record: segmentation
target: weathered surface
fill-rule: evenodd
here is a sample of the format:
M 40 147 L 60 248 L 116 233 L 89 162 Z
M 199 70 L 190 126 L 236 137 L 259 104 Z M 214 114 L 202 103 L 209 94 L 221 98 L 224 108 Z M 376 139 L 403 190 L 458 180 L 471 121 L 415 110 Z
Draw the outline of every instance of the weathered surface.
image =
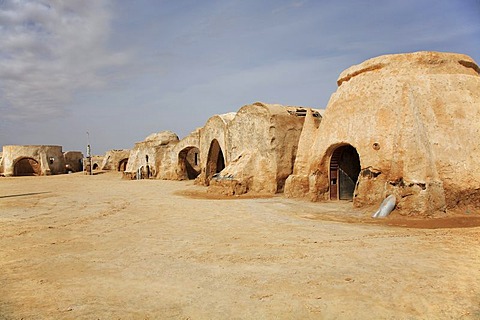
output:
M 186 191 L 204 193 L 204 189 L 185 182 L 119 180 L 120 173 L 108 172 L 94 177 L 75 174 L 50 177 L 0 178 L 0 219 L 0 319 L 9 319 L 339 319 L 479 319 L 480 266 L 478 238 L 480 228 L 424 229 L 390 227 L 382 224 L 385 220 L 367 219 L 378 224 L 338 222 L 338 218 L 347 217 L 358 222 L 358 213 L 348 203 L 332 202 L 320 204 L 275 197 L 269 199 L 215 200 L 196 199 L 178 194 Z M 424 219 L 424 223 L 439 219 Z
M 160 169 L 157 176 L 159 179 L 172 180 L 188 180 L 195 179 L 200 173 L 201 168 L 200 165 L 200 127 L 171 147 L 168 151 L 164 153 Z
M 3 173 L 3 152 L 0 152 L 0 177 Z
M 81 172 L 83 169 L 83 153 L 79 151 L 68 151 L 64 153 L 65 165 L 67 173 L 68 172 Z
M 231 121 L 236 115 L 232 112 L 220 115 L 216 115 L 208 119 L 204 127 L 200 129 L 199 137 L 200 143 L 200 163 L 201 171 L 196 180 L 196 183 L 206 185 L 208 186 L 213 175 L 223 169 L 224 166 L 229 160 L 226 153 L 226 129 L 227 123 Z M 223 167 L 221 161 L 223 158 Z
M 130 153 L 130 149 L 124 149 L 120 150 L 111 150 L 107 151 L 104 157 L 101 165 L 101 169 L 104 170 L 113 170 L 122 172 L 125 171 Z
M 177 135 L 170 131 L 163 131 L 161 132 L 152 134 L 147 137 L 144 141 L 136 143 L 134 147 L 130 152 L 128 159 L 128 163 L 124 172 L 124 177 L 132 179 L 139 178 L 156 178 L 159 170 L 161 167 L 161 160 L 163 159 L 165 152 L 169 151 L 172 145 L 175 145 L 179 140 Z M 136 177 L 138 172 L 140 172 L 140 176 Z
M 348 69 L 341 74 L 338 81 L 339 87 L 332 96 L 318 130 L 309 129 L 316 137 L 311 149 L 302 151 L 302 159 L 307 158 L 308 167 L 303 159 L 295 169 L 295 176 L 290 179 L 286 192 L 287 196 L 297 196 L 296 187 L 305 189 L 308 177 L 308 197 L 313 200 L 328 200 L 330 189 L 329 166 L 334 150 L 343 145 L 352 145 L 360 157 L 361 170 L 355 190 L 353 202 L 355 206 L 378 205 L 388 194 L 394 194 L 398 201 L 397 212 L 410 215 L 429 215 L 442 213 L 450 209 L 468 210 L 480 206 L 480 157 L 478 145 L 480 138 L 480 83 L 479 68 L 473 60 L 466 55 L 431 52 L 418 52 L 409 54 L 389 55 L 372 59 Z
M 220 193 L 228 195 L 236 195 L 251 192 L 262 194 L 273 194 L 283 191 L 285 180 L 292 172 L 300 135 L 304 120 L 303 116 L 296 115 L 297 107 L 286 107 L 274 104 L 255 103 L 241 108 L 230 122 L 226 125 L 226 152 L 227 166 L 211 181 L 209 191 Z
M 4 176 L 31 175 L 42 175 L 61 174 L 65 173 L 65 162 L 61 146 L 45 145 L 5 145 L 3 149 L 2 164 Z
M 292 171 L 299 139 L 307 109 L 299 107 L 289 107 L 257 103 L 243 107 L 236 113 L 227 113 L 209 118 L 204 127 L 198 129 L 180 141 L 168 144 L 162 151 L 157 161 L 156 170 L 151 176 L 159 179 L 174 180 L 195 179 L 195 183 L 208 186 L 210 192 L 228 195 L 237 195 L 249 192 L 264 194 L 272 194 L 283 191 L 285 181 Z M 150 143 L 146 141 L 136 145 L 130 156 L 137 152 L 136 158 L 143 158 L 149 153 L 154 153 L 153 147 L 159 143 Z M 132 169 L 144 168 L 148 164 L 144 161 L 127 168 L 126 175 L 133 178 Z M 320 117 L 319 111 L 314 111 L 316 117 Z M 134 150 L 147 150 L 142 152 Z
M 322 118 L 320 117 L 314 117 L 314 110 L 308 110 L 301 133 L 299 140 L 297 155 L 295 161 L 293 174 L 288 177 L 285 184 L 285 192 L 288 197 L 293 197 L 302 198 L 308 195 L 309 187 L 308 172 L 310 157 L 310 150 L 316 138 L 317 130 Z M 291 184 L 295 187 L 290 187 Z
M 91 158 L 92 166 L 93 170 L 100 170 L 102 169 L 102 165 L 104 161 L 105 157 L 104 155 L 93 155 Z

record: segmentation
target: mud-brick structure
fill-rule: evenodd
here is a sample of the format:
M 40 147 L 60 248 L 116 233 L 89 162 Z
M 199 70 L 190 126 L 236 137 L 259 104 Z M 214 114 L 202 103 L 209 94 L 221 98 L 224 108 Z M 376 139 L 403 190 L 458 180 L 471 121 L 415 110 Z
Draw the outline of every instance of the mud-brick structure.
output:
M 223 114 L 215 115 L 208 119 L 204 127 L 201 128 L 199 134 L 199 148 L 201 157 L 200 165 L 201 171 L 196 181 L 200 184 L 208 186 L 213 176 L 223 170 L 229 158 L 227 158 L 226 149 L 227 124 L 235 117 L 236 113 L 234 112 Z
M 173 180 L 192 180 L 197 178 L 201 171 L 200 156 L 200 133 L 201 129 L 197 127 L 197 129 L 181 140 L 177 142 L 173 141 L 169 144 L 168 151 L 164 152 L 160 167 L 156 176 L 160 179 Z
M 162 165 L 162 161 L 164 158 L 166 152 L 170 151 L 172 146 L 179 142 L 178 135 L 170 131 L 162 131 L 162 132 L 151 134 L 143 142 L 137 142 L 134 147 L 130 152 L 127 165 L 124 174 L 124 178 L 135 179 L 139 179 L 158 178 L 158 173 Z
M 423 216 L 441 214 L 448 210 L 462 210 L 480 205 L 480 80 L 480 68 L 468 55 L 432 52 L 418 52 L 406 54 L 387 55 L 371 59 L 345 70 L 337 80 L 338 89 L 331 97 L 321 122 L 316 122 L 307 117 L 299 144 L 299 149 L 293 175 L 286 180 L 285 195 L 292 197 L 307 197 L 315 201 L 350 199 L 356 207 L 380 204 L 386 196 L 395 195 L 397 202 L 396 211 L 401 214 Z
M 7 145 L 3 147 L 2 168 L 4 176 L 20 176 L 43 175 L 48 175 L 61 174 L 65 173 L 65 162 L 61 146 L 47 145 Z
M 229 195 L 236 195 L 251 192 L 262 194 L 272 194 L 283 192 L 285 181 L 292 172 L 298 146 L 299 139 L 306 113 L 309 109 L 301 107 L 284 106 L 276 104 L 266 104 L 258 102 L 243 107 L 238 111 L 233 119 L 226 124 L 225 151 L 227 161 L 225 167 L 210 182 L 209 190 Z M 216 163 L 214 158 L 212 162 L 207 158 L 207 171 L 212 175 L 212 170 L 208 171 L 209 165 Z M 315 111 L 311 114 L 320 118 L 319 112 Z M 214 147 L 213 144 L 209 152 L 209 158 Z
M 85 174 L 90 174 L 90 172 L 95 171 L 102 170 L 102 164 L 104 160 L 104 156 L 100 155 L 94 155 L 89 158 L 87 157 L 83 158 L 83 169 Z
M 282 192 L 286 178 L 292 173 L 297 147 L 305 116 L 308 109 L 300 107 L 287 107 L 275 104 L 266 104 L 258 102 L 253 104 L 244 106 L 237 112 L 218 115 L 211 117 L 199 132 L 200 172 L 196 180 L 197 183 L 209 186 L 209 191 L 226 195 L 238 195 L 250 192 L 261 194 L 274 194 L 278 192 Z M 314 115 L 320 117 L 319 113 L 315 110 Z
M 239 111 L 214 116 L 208 119 L 204 127 L 199 128 L 181 140 L 172 132 L 167 131 L 147 137 L 145 141 L 137 143 L 130 153 L 127 168 L 123 176 L 134 179 L 136 176 L 170 180 L 178 180 L 195 179 L 195 183 L 207 186 L 209 192 L 231 195 L 238 195 L 250 192 L 261 194 L 274 194 L 282 191 L 287 177 L 292 173 L 300 136 L 307 111 L 316 119 L 322 118 L 317 110 L 311 111 L 307 108 L 283 106 L 274 104 L 259 103 L 243 106 Z
M 103 160 L 100 166 L 100 169 L 105 170 L 111 170 L 115 171 L 124 172 L 126 169 L 130 153 L 130 149 L 122 149 L 120 150 L 111 150 L 107 151 L 105 155 L 103 156 Z
M 64 153 L 65 166 L 67 173 L 70 172 L 81 172 L 83 169 L 83 156 L 82 152 L 78 151 L 68 151 Z
M 102 164 L 104 161 L 104 156 L 102 155 L 93 155 L 91 158 L 92 165 L 92 169 L 95 170 L 101 170 L 102 168 Z

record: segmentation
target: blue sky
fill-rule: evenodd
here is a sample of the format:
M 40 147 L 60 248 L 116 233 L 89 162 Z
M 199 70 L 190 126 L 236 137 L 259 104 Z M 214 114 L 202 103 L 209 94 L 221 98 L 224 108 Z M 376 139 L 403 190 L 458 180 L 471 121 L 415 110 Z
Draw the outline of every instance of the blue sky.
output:
M 116 1 L 0 0 L 0 145 L 15 144 L 61 144 L 64 150 L 85 150 L 88 130 L 94 154 L 101 154 L 110 149 L 130 148 L 151 133 L 171 129 L 181 138 L 204 124 L 211 115 L 239 110 L 241 106 L 257 101 L 324 108 L 335 89 L 338 75 L 350 66 L 379 55 L 427 50 L 465 53 L 480 63 L 480 0 L 386 0 L 382 1 L 260 0 L 225 0 L 221 1 L 159 0 Z

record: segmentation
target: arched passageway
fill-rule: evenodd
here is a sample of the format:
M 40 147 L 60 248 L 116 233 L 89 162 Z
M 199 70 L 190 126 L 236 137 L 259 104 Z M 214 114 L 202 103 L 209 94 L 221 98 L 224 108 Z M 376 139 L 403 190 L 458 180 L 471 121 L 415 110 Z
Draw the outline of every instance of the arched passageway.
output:
M 145 168 L 146 169 L 145 172 L 145 178 L 149 179 L 150 178 L 152 174 L 150 166 L 147 164 Z
M 41 168 L 39 162 L 32 158 L 22 158 L 15 163 L 14 168 L 14 175 L 17 176 L 30 176 L 41 175 Z
M 185 148 L 181 150 L 178 156 L 179 175 L 181 179 L 186 179 L 190 180 L 194 179 L 199 175 L 200 171 L 200 160 L 199 156 L 200 152 L 197 147 L 190 146 Z
M 93 166 L 93 170 L 97 170 L 99 167 L 100 166 L 96 163 L 94 163 Z
M 361 169 L 360 164 L 360 159 L 358 153 L 354 147 L 350 145 L 343 145 L 336 148 L 333 152 L 330 161 L 330 200 L 352 200 L 359 174 Z
M 119 162 L 118 167 L 119 168 L 117 168 L 119 172 L 124 172 L 126 169 L 128 162 L 128 158 L 124 158 L 126 159 L 123 159 Z
M 208 154 L 207 162 L 206 167 L 206 179 L 208 185 L 209 182 L 215 173 L 221 172 L 225 167 L 225 162 L 223 152 L 218 142 L 215 138 L 211 143 Z

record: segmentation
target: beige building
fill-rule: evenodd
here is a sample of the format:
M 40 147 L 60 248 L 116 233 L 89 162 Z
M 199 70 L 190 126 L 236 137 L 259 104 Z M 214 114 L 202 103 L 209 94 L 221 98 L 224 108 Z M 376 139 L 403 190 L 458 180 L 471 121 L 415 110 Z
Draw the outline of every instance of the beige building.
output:
M 103 162 L 104 162 L 104 156 L 102 155 L 93 155 L 91 158 L 92 165 L 92 169 L 95 170 L 101 170 Z
M 3 147 L 1 165 L 2 175 L 7 176 L 21 176 L 44 175 L 62 174 L 66 172 L 65 161 L 61 146 L 45 145 L 7 145 Z
M 201 170 L 197 180 L 198 183 L 208 186 L 213 176 L 221 171 L 225 168 L 226 163 L 230 160 L 226 155 L 227 124 L 234 119 L 236 113 L 232 112 L 224 114 L 215 115 L 208 119 L 204 127 L 201 128 L 199 134 L 199 148 L 201 157 L 200 166 Z
M 283 191 L 285 180 L 292 172 L 299 139 L 307 109 L 299 107 L 288 107 L 270 104 L 256 103 L 242 107 L 239 111 L 210 117 L 204 126 L 196 130 L 180 141 L 172 141 L 163 154 L 157 173 L 157 178 L 178 180 L 195 179 L 198 184 L 209 186 L 209 191 L 229 195 L 237 195 L 249 192 L 264 194 L 272 194 Z M 320 117 L 319 111 L 314 111 L 313 115 Z
M 163 153 L 163 157 L 161 161 L 161 167 L 158 171 L 158 179 L 175 180 L 189 180 L 196 179 L 200 173 L 201 169 L 200 146 L 200 129 L 196 129 L 186 137 L 176 143 L 172 142 L 167 152 Z
M 78 151 L 69 151 L 64 153 L 65 164 L 67 173 L 70 172 L 81 172 L 83 169 L 83 156 L 82 152 Z
M 243 106 L 230 121 L 226 122 L 223 139 L 218 139 L 212 137 L 204 142 L 202 149 L 207 156 L 202 167 L 206 184 L 210 186 L 208 190 L 228 195 L 237 195 L 249 192 L 260 194 L 272 194 L 283 192 L 285 181 L 292 172 L 298 146 L 299 139 L 306 113 L 309 109 L 301 107 L 284 106 L 276 104 L 266 104 L 258 102 L 250 105 Z M 313 115 L 320 117 L 318 111 L 313 111 Z
M 128 159 L 130 154 L 130 149 L 122 149 L 120 150 L 111 150 L 107 151 L 103 158 L 100 168 L 103 170 L 111 170 L 115 171 L 124 172 L 126 169 L 128 163 Z
M 169 152 L 172 146 L 179 142 L 178 135 L 170 131 L 162 131 L 162 132 L 151 134 L 143 142 L 137 142 L 134 147 L 130 152 L 127 165 L 123 176 L 128 179 L 141 179 L 160 178 L 159 174 L 162 165 L 162 161 L 165 157 L 165 153 Z
M 300 140 L 298 154 L 293 173 L 287 180 L 285 192 L 288 197 L 306 197 L 314 201 L 351 200 L 356 207 L 379 205 L 388 195 L 396 195 L 398 213 L 412 215 L 428 215 L 441 214 L 449 210 L 466 210 L 480 206 L 480 157 L 478 143 L 480 139 L 480 69 L 470 57 L 459 54 L 431 52 L 415 52 L 417 53 L 389 55 L 373 58 L 342 72 L 338 80 L 338 89 L 331 97 L 321 122 L 307 117 Z
M 292 172 L 300 136 L 308 109 L 300 107 L 289 107 L 273 104 L 254 103 L 243 107 L 239 111 L 215 116 L 208 119 L 205 125 L 181 140 L 172 132 L 166 131 L 147 137 L 145 141 L 137 143 L 130 153 L 127 168 L 123 176 L 133 179 L 137 177 L 177 180 L 195 179 L 197 184 L 209 186 L 209 191 L 229 195 L 237 195 L 249 192 L 260 194 L 272 194 L 283 191 L 285 181 Z M 312 117 L 321 118 L 319 111 L 313 110 Z

